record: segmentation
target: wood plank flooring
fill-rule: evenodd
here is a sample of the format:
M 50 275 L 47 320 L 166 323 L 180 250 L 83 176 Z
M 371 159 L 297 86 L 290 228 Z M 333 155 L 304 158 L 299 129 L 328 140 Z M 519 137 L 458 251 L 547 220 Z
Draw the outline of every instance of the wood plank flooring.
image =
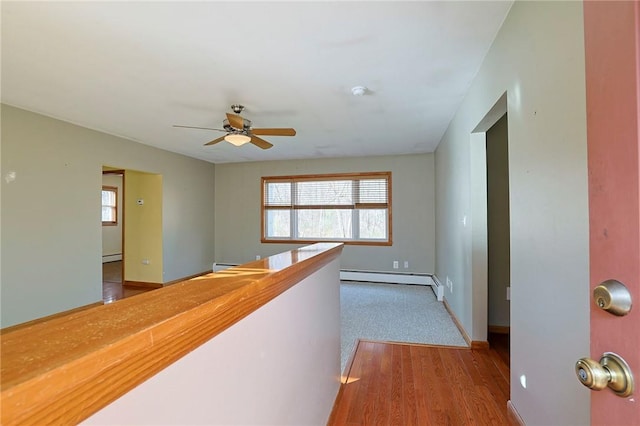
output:
M 357 346 L 349 372 L 341 388 L 328 425 L 368 425 L 372 424 L 393 425 L 519 425 L 508 412 L 507 403 L 509 396 L 509 369 L 497 352 L 490 350 L 472 350 L 467 348 L 386 343 L 382 342 L 360 341 Z

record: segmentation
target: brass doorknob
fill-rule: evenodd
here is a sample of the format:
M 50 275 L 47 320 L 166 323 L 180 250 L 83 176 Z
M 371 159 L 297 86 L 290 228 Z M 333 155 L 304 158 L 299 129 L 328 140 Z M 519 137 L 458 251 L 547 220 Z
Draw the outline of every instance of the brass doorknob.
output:
M 601 390 L 608 387 L 617 395 L 623 397 L 631 396 L 634 390 L 634 379 L 627 362 L 615 353 L 608 352 L 603 354 L 599 362 L 589 358 L 582 358 L 576 362 L 575 370 L 578 378 L 583 385 L 593 390 Z
M 576 374 L 583 385 L 593 390 L 602 390 L 608 386 L 611 376 L 608 370 L 605 369 L 601 364 L 594 360 L 589 358 L 581 358 L 576 364 Z

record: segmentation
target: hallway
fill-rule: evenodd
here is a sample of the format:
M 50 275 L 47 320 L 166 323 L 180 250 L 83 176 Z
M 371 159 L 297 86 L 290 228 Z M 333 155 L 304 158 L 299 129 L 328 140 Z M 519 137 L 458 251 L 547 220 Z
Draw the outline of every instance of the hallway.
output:
M 342 385 L 328 425 L 357 425 L 370 424 L 405 425 L 519 425 L 518 421 L 511 415 L 507 407 L 509 396 L 509 368 L 495 350 L 474 350 L 463 348 L 423 345 L 393 344 L 381 342 L 359 341 L 349 372 Z

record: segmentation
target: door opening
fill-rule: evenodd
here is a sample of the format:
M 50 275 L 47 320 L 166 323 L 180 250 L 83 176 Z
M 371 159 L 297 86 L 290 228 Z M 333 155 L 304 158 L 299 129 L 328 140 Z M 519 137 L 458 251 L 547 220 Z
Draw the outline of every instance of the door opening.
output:
M 487 217 L 487 254 L 488 326 L 487 339 L 491 348 L 495 350 L 509 367 L 510 353 L 510 229 L 509 206 L 509 171 L 508 148 L 508 121 L 506 113 L 486 132 L 486 153 Z
M 110 303 L 124 297 L 123 290 L 124 272 L 123 268 L 124 262 L 124 222 L 125 218 L 124 209 L 124 184 L 125 178 L 124 171 L 104 167 L 102 174 L 103 195 L 102 206 L 102 286 L 104 303 Z M 105 209 L 109 220 L 105 222 Z M 104 192 L 112 192 L 111 197 Z
M 163 286 L 162 221 L 162 175 L 126 169 L 103 166 L 103 186 L 106 179 L 121 179 L 121 187 L 118 187 L 117 224 L 103 222 L 103 259 L 110 263 L 103 262 L 103 303 L 109 303 Z M 110 206 L 103 203 L 103 209 L 109 210 Z

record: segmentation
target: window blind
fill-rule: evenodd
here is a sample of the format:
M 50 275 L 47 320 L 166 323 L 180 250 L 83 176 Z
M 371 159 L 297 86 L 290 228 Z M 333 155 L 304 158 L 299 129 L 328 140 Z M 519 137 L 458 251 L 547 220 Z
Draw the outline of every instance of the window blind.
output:
M 337 175 L 333 177 L 298 177 L 285 179 L 279 178 L 265 178 L 264 189 L 265 193 L 264 208 L 309 209 L 326 209 L 337 208 L 342 209 L 365 208 L 388 208 L 389 179 L 385 172 L 384 176 L 360 174 L 347 178 Z

